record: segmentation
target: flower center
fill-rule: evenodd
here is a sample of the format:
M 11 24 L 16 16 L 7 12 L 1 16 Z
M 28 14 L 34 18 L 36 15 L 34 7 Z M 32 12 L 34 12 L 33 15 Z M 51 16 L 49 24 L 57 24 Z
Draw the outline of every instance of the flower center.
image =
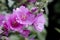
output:
M 23 18 L 20 18 L 24 21 L 25 21 L 27 17 L 25 16 L 27 15 L 24 15 L 20 16 Z
M 18 27 L 19 25 L 19 23 L 15 21 L 11 23 L 12 27 Z

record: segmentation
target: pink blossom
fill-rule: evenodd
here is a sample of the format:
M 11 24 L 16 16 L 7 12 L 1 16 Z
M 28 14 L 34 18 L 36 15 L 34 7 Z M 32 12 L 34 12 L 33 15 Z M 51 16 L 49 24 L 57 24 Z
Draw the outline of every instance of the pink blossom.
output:
M 23 25 L 17 22 L 16 19 L 16 15 L 14 14 L 8 14 L 10 15 L 6 15 L 6 22 L 8 26 L 11 30 L 18 31 L 22 31 Z
M 45 21 L 45 17 L 44 17 L 43 13 L 39 13 L 41 14 L 38 14 L 34 21 L 34 27 L 36 30 L 41 32 L 44 28 Z
M 22 7 L 15 9 L 17 10 L 13 10 L 13 14 L 16 14 L 18 18 L 17 17 L 18 20 L 17 21 L 22 24 L 27 25 L 31 25 L 33 23 L 34 19 L 34 16 L 36 16 L 32 14 L 29 10 L 29 9 L 23 6 L 20 6 Z

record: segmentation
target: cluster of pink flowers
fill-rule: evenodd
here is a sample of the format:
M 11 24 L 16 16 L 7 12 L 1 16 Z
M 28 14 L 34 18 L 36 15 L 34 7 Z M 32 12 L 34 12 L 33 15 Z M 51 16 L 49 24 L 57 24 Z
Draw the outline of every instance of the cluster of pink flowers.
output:
M 13 9 L 13 10 L 12 14 L 2 15 L 0 15 L 0 27 L 2 24 L 4 28 L 8 31 L 10 31 L 10 30 L 19 32 L 22 36 L 27 37 L 28 37 L 31 31 L 28 29 L 27 29 L 30 25 L 34 27 L 32 28 L 36 28 L 34 29 L 40 32 L 44 29 L 45 19 L 44 14 L 43 16 L 43 12 L 40 12 L 40 13 L 36 15 L 32 13 L 29 9 L 24 6 L 20 6 L 19 8 Z

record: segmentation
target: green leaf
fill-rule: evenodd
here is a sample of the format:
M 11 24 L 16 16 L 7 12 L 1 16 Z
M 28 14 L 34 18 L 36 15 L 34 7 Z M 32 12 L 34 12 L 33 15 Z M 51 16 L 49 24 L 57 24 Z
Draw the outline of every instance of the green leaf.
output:
M 39 33 L 38 31 L 37 35 L 39 39 L 40 40 L 45 40 L 46 34 L 46 30 L 44 29 L 43 31 Z
M 48 18 L 46 14 L 44 14 L 46 21 L 45 25 L 46 25 L 47 28 L 48 26 Z
M 18 33 L 16 32 L 12 33 L 11 31 L 9 38 L 11 40 L 24 40 L 23 36 L 22 36 Z
M 10 40 L 19 40 L 19 39 L 18 35 L 10 35 L 9 39 L 10 37 Z

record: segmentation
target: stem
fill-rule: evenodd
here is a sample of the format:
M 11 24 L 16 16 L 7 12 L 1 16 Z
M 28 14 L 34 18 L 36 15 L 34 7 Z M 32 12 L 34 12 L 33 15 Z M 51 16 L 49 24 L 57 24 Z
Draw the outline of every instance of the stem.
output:
M 47 16 L 48 14 L 48 9 L 46 5 L 45 10 Z
M 48 15 L 48 9 L 47 4 L 48 6 L 48 1 L 46 1 L 45 10 L 47 17 Z

